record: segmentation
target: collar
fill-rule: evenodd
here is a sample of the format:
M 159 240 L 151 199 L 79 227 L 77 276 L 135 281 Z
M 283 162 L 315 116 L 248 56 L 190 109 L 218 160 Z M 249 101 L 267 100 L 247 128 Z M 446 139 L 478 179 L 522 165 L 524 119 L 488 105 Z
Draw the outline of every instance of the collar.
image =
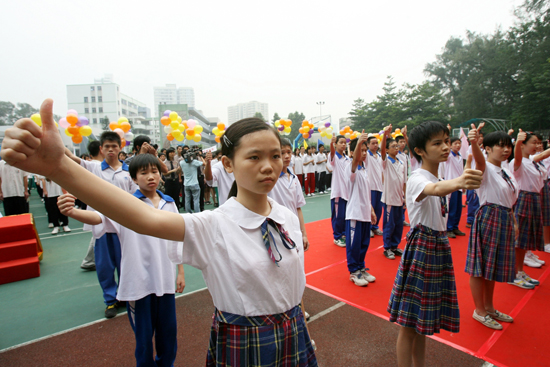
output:
M 336 151 L 335 150 L 335 154 L 340 160 L 343 156 Z
M 362 163 L 358 165 L 357 168 L 358 170 L 365 169 L 365 166 L 364 168 L 363 163 Z
M 288 172 L 291 177 L 295 177 L 295 176 L 289 168 L 287 166 L 287 174 Z M 281 171 L 281 175 L 280 173 L 279 178 L 283 176 L 286 173 L 283 171 Z
M 173 198 L 162 193 L 161 191 L 157 190 L 156 191 L 160 197 L 167 202 L 174 202 Z M 133 194 L 136 198 L 141 199 L 146 198 L 146 197 L 138 188 L 134 194 Z
M 398 159 L 394 159 L 388 155 L 387 156 L 387 157 L 393 165 L 394 164 L 396 163 L 396 161 L 400 161 Z
M 250 211 L 237 201 L 236 202 L 235 197 L 231 197 L 222 205 L 218 209 L 233 220 L 242 228 L 252 230 L 259 229 L 263 222 L 265 221 L 266 217 Z M 272 208 L 270 213 L 267 217 L 281 225 L 285 225 L 285 216 L 281 206 L 272 199 L 268 197 L 268 201 Z
M 106 161 L 107 160 L 103 160 L 101 163 L 101 169 L 103 170 L 105 170 L 111 167 L 109 165 Z M 121 169 L 125 171 L 129 171 L 129 168 L 127 164 L 123 162 L 121 168 Z
M 451 150 L 451 154 L 452 153 L 454 157 L 458 156 L 462 156 L 461 155 L 460 153 L 455 153 L 455 152 Z
M 370 156 L 374 156 L 374 155 L 368 148 L 367 150 L 370 155 Z M 378 156 L 382 156 L 381 155 L 378 151 L 377 154 Z

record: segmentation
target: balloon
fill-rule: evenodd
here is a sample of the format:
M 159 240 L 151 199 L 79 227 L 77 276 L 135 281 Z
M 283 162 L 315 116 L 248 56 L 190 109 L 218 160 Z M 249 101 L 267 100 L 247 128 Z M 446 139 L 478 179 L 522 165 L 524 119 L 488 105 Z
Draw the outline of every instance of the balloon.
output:
M 187 130 L 187 126 L 185 124 L 181 124 L 178 126 L 178 130 L 182 132 L 182 133 L 186 131 L 184 130 Z
M 79 130 L 80 135 L 84 136 L 88 136 L 92 134 L 92 128 L 88 126 L 81 126 Z
M 73 143 L 77 144 L 81 143 L 83 139 L 81 135 L 77 134 L 79 135 L 76 135 L 72 136 L 72 139 Z
M 124 136 L 124 131 L 122 129 L 118 128 L 117 128 L 113 131 L 115 132 L 119 135 L 122 140 Z
M 348 138 L 346 138 L 346 142 L 349 143 L 350 141 L 350 139 Z
M 331 134 L 333 131 L 333 129 L 334 128 L 330 127 L 326 129 L 327 134 Z
M 67 111 L 67 115 L 71 114 L 77 116 L 78 116 L 78 112 L 76 110 L 72 109 L 71 109 Z
M 191 119 L 187 121 L 187 124 L 189 128 L 194 128 L 197 123 L 195 120 Z
M 88 118 L 84 116 L 80 116 L 79 118 L 78 116 L 78 121 L 77 126 L 85 126 L 89 124 L 89 122 Z
M 163 114 L 163 116 L 169 117 L 169 116 L 172 111 L 169 110 L 165 110 Z
M 123 116 L 118 119 L 118 123 L 121 124 L 123 122 L 128 122 L 128 119 L 125 117 Z
M 302 122 L 302 126 L 304 126 L 304 127 L 309 125 L 309 121 L 305 120 Z
M 330 122 L 326 122 L 325 125 L 325 127 L 329 128 L 331 124 Z
M 308 126 L 306 126 L 301 129 L 305 132 L 303 133 L 308 133 L 310 131 L 310 127 Z
M 212 133 L 217 136 L 220 136 L 221 134 L 220 130 L 217 127 L 212 129 Z
M 125 139 L 121 138 L 121 147 L 125 147 L 126 146 L 126 142 Z
M 126 140 L 126 146 L 128 146 L 132 143 L 131 142 Z
M 172 127 L 174 129 L 178 129 L 178 128 L 180 124 L 176 121 L 172 120 L 170 123 L 170 127 Z
M 320 135 L 322 136 L 320 137 L 326 137 L 326 132 L 324 131 L 322 131 Z
M 117 128 L 118 128 L 118 122 L 110 122 L 109 127 L 109 129 L 113 131 Z
M 285 127 L 286 126 L 282 125 L 278 127 L 278 131 L 282 131 L 280 132 L 284 131 Z
M 73 136 L 79 134 L 79 127 L 75 126 L 71 126 L 67 128 L 68 132 Z
M 332 139 L 333 135 L 332 133 L 329 133 L 326 135 L 327 139 Z
M 202 133 L 203 129 L 203 127 L 199 125 L 196 125 L 194 128 L 195 133 L 199 134 Z
M 70 125 L 67 121 L 65 117 L 64 117 L 59 120 L 59 125 L 63 128 L 65 129 L 69 127 Z
M 307 139 L 309 136 L 309 134 L 307 133 L 303 133 L 302 135 L 304 139 Z
M 170 126 L 164 126 L 164 132 L 168 134 L 171 133 L 174 129 Z
M 161 124 L 165 126 L 169 125 L 171 120 L 167 116 L 163 116 L 161 119 Z
M 169 119 L 172 121 L 176 121 L 178 116 L 178 113 L 174 111 L 172 111 L 169 115 Z
M 71 114 L 69 115 L 67 115 L 66 119 L 69 123 L 69 124 L 73 126 L 77 124 L 78 123 L 78 119 L 77 115 Z
M 68 128 L 64 130 L 66 135 L 70 137 L 74 136 L 69 132 Z
M 220 143 L 220 136 L 216 136 L 215 139 L 216 142 L 219 143 Z
M 349 139 L 351 135 L 350 133 L 346 133 L 343 135 L 347 138 L 345 139 Z
M 177 139 L 179 137 L 183 135 L 181 131 L 177 129 L 175 130 L 173 130 L 171 134 L 173 137 Z
M 284 133 L 289 134 L 291 132 L 291 128 L 290 126 L 286 126 L 284 129 Z
M 194 136 L 193 137 L 193 141 L 198 142 L 202 141 L 201 140 L 201 136 L 197 134 Z
M 192 140 L 192 137 L 188 135 L 185 135 L 185 139 L 188 140 Z
M 124 121 L 120 123 L 120 127 L 126 134 L 131 128 L 131 126 L 129 122 L 128 121 Z
M 167 133 L 167 140 L 170 141 L 174 140 L 174 138 L 171 134 L 170 132 L 168 135 Z
M 186 135 L 192 137 L 195 135 L 195 130 L 192 128 L 188 128 L 186 131 Z
M 280 120 L 276 120 L 278 121 L 275 121 L 274 125 L 275 127 L 279 127 L 281 125 L 281 121 Z
M 180 123 L 182 122 L 182 119 L 179 115 L 176 120 Z
M 220 131 L 224 131 L 225 129 L 226 128 L 224 123 L 220 122 L 217 125 L 217 126 Z
M 126 132 L 125 136 L 124 134 L 124 139 L 127 141 L 132 141 L 134 138 L 134 134 L 131 132 Z
M 182 141 L 184 140 L 184 136 L 185 135 L 181 134 L 179 136 L 175 138 L 177 141 Z
M 42 123 L 40 114 L 36 113 L 38 114 L 33 114 L 31 117 L 31 118 L 38 126 L 42 126 Z

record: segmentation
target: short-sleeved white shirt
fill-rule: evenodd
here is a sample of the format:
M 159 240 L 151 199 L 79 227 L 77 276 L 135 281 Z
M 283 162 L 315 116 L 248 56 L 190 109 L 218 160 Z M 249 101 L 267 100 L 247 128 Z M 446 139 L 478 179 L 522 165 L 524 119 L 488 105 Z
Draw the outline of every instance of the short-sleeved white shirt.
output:
M 377 152 L 377 153 L 373 154 L 370 150 L 367 150 L 368 169 L 369 185 L 371 190 L 382 192 L 383 190 L 382 174 L 383 170 L 382 165 L 382 159 L 381 154 Z
M 447 212 L 444 217 L 442 214 L 440 197 L 436 196 L 428 196 L 418 202 L 416 200 L 424 190 L 425 186 L 431 183 L 436 183 L 440 180 L 427 170 L 420 168 L 412 173 L 407 182 L 406 198 L 407 208 L 409 215 L 411 228 L 414 228 L 418 223 L 437 231 L 446 231 L 446 226 L 448 214 Z
M 27 173 L 24 171 L 12 166 L 8 164 L 3 160 L 0 163 L 0 178 L 2 181 L 1 189 L 2 187 L 2 193 L 4 197 L 24 197 L 25 195 L 24 182 L 26 181 Z
M 94 226 L 93 233 L 97 239 L 106 233 L 118 233 L 121 245 L 121 253 L 120 276 L 117 294 L 117 299 L 121 301 L 133 301 L 141 299 L 148 295 L 153 294 L 158 296 L 175 293 L 176 265 L 169 259 L 167 249 L 169 243 L 174 243 L 174 246 L 181 246 L 181 242 L 175 242 L 140 234 L 120 225 L 99 213 L 103 224 Z M 172 198 L 158 192 L 161 197 L 158 209 L 178 214 L 177 208 Z M 154 204 L 138 190 L 134 195 L 150 206 Z
M 49 181 L 45 179 L 45 184 L 48 198 L 52 198 L 57 197 L 63 195 L 62 189 L 58 184 L 53 181 Z
M 404 153 L 399 151 L 397 155 L 397 158 L 404 164 L 405 168 L 405 171 L 407 178 L 409 174 L 410 161 L 410 157 L 409 154 Z
M 371 211 L 372 213 L 370 182 L 368 178 L 367 168 L 363 164 L 358 165 L 355 172 L 352 172 L 352 163 L 350 162 L 347 167 L 346 171 L 350 184 L 350 198 L 347 206 L 346 207 L 346 220 L 354 220 L 364 222 L 371 222 Z
M 297 215 L 297 208 L 300 208 L 306 204 L 301 185 L 297 177 L 287 168 L 288 178 L 282 171 L 275 185 L 268 195 L 270 197 L 279 204 L 287 208 Z
M 105 160 L 101 162 L 93 160 L 94 161 L 87 161 L 81 158 L 80 165 L 95 175 L 131 194 L 132 194 L 139 188 L 132 179 L 129 174 L 128 164 L 124 163 L 115 171 Z
M 300 175 L 304 173 L 302 157 L 299 155 L 294 157 L 294 173 L 298 175 L 299 173 Z
M 410 159 L 411 169 L 411 173 L 420 168 L 421 168 L 421 163 L 413 156 L 412 155 Z
M 540 193 L 544 185 L 544 180 L 546 176 L 547 172 L 543 166 L 539 164 L 536 166 L 534 161 L 527 158 L 523 158 L 519 168 L 515 171 L 513 173 L 517 181 L 520 190 L 532 192 Z M 515 158 L 510 163 L 510 168 L 514 171 L 514 166 Z
M 463 159 L 460 154 L 455 154 L 452 150 L 449 154 L 445 167 L 445 174 L 444 176 L 445 180 L 451 180 L 460 177 L 463 173 L 464 168 Z
M 266 218 L 247 209 L 234 198 L 231 198 L 217 209 L 194 214 L 182 214 L 185 224 L 185 237 L 183 243 L 169 243 L 168 254 L 171 260 L 176 263 L 185 263 L 202 270 L 203 276 L 210 292 L 215 306 L 218 310 L 246 316 L 256 316 L 280 313 L 291 309 L 300 303 L 305 287 L 302 235 L 298 219 L 290 210 L 280 205 L 270 198 L 271 212 L 268 216 L 284 228 L 296 245 L 295 249 L 289 250 L 283 245 L 280 236 L 269 227 L 282 258 L 278 267 L 270 258 L 263 240 L 260 227 Z
M 315 160 L 316 166 L 316 172 L 325 172 L 326 170 L 326 163 L 327 157 L 326 153 L 318 153 L 316 156 L 316 162 Z M 323 163 L 318 163 L 321 162 Z
M 350 159 L 348 157 L 341 155 L 336 151 L 333 157 L 329 154 L 329 161 L 333 171 L 331 187 L 331 199 L 338 198 L 342 198 L 347 201 L 349 197 L 349 192 L 348 183 L 349 177 L 346 171 L 350 163 Z
M 481 185 L 477 192 L 479 196 L 480 205 L 487 203 L 497 204 L 508 208 L 512 208 L 516 201 L 519 193 L 519 187 L 516 180 L 511 172 L 505 168 L 498 167 L 487 161 Z M 502 175 L 501 171 L 505 171 L 510 179 L 510 181 L 514 188 L 511 187 L 509 183 L 506 182 Z
M 392 206 L 403 206 L 404 187 L 407 177 L 405 166 L 399 159 L 394 159 L 387 155 L 385 160 L 382 161 L 384 177 L 384 186 L 381 201 L 387 205 Z
M 221 205 L 226 202 L 228 195 L 235 180 L 233 173 L 227 173 L 221 161 L 220 161 L 211 167 L 211 169 L 213 180 L 207 182 L 207 184 L 211 186 L 213 182 L 217 182 L 218 188 L 218 192 L 219 204 Z
M 304 174 L 315 173 L 315 169 L 316 157 L 315 155 L 311 155 L 305 154 L 302 158 L 303 162 L 303 166 Z M 309 163 L 310 161 L 311 163 L 306 165 L 306 163 Z

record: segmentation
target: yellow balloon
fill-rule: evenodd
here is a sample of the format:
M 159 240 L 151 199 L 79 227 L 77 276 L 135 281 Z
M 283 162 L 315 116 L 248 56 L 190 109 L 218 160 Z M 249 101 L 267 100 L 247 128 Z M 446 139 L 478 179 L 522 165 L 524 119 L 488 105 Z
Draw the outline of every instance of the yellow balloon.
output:
M 328 139 L 332 139 L 333 135 L 332 132 L 331 134 L 327 134 L 326 136 Z
M 42 123 L 40 114 L 34 114 L 31 116 L 31 120 L 33 120 L 38 126 L 42 126 Z
M 276 120 L 278 121 L 275 121 L 274 125 L 276 126 L 274 127 L 279 127 L 281 124 L 280 120 Z
M 178 129 L 180 124 L 178 124 L 180 123 L 176 121 L 172 121 L 171 120 L 170 125 L 173 129 Z
M 306 126 L 302 127 L 302 129 L 304 132 L 305 133 L 309 132 L 310 128 L 309 126 Z
M 287 134 L 291 132 L 291 128 L 290 126 L 286 126 L 283 131 L 285 132 L 283 133 L 287 133 Z
M 184 139 L 184 138 L 183 134 L 180 134 L 176 137 L 174 138 L 178 141 L 183 141 Z
M 321 131 L 320 135 L 322 136 L 320 137 L 326 137 L 326 135 L 327 135 L 325 131 Z
M 119 124 L 123 122 L 128 122 L 128 119 L 125 117 L 120 117 L 118 120 L 118 122 Z
M 201 135 L 200 135 L 196 134 L 198 135 L 193 136 L 193 141 L 198 142 L 202 141 L 201 140 Z
M 204 128 L 200 125 L 195 125 L 194 129 L 195 133 L 199 134 L 202 133 L 203 129 Z
M 182 122 L 182 118 L 179 116 L 178 115 L 176 120 L 181 123 Z
M 217 136 L 221 135 L 220 134 L 220 131 L 217 127 L 212 129 L 212 133 Z
M 170 120 L 172 121 L 176 121 L 178 116 L 178 113 L 174 111 L 172 111 L 169 115 Z
M 92 128 L 87 125 L 80 127 L 79 131 L 81 136 L 88 136 L 92 134 Z
M 185 138 L 187 140 L 192 140 L 192 137 L 188 135 L 186 135 Z
M 180 136 L 182 136 L 182 132 L 180 130 L 176 129 L 174 129 L 171 134 L 172 134 L 173 137 L 176 138 Z

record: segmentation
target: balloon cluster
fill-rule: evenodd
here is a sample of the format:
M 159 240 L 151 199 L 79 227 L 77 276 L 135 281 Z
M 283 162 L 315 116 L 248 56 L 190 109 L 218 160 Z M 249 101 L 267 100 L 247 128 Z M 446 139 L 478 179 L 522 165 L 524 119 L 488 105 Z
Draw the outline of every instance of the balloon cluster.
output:
M 185 139 L 200 142 L 202 138 L 201 134 L 204 128 L 195 120 L 191 119 L 183 121 L 176 111 L 165 110 L 160 124 L 164 125 L 164 130 L 167 134 L 167 138 L 170 142 L 174 140 L 181 141 Z
M 275 121 L 274 125 L 277 129 L 281 135 L 289 135 L 291 131 L 292 120 L 288 119 L 281 119 L 276 121 Z
M 346 140 L 346 142 L 350 142 L 350 141 L 355 139 L 362 133 L 360 133 L 357 131 L 353 131 L 349 126 L 345 126 L 344 129 L 340 130 L 339 134 L 345 136 Z
M 130 144 L 134 137 L 134 133 L 130 132 L 131 126 L 127 118 L 125 117 L 120 117 L 117 122 L 112 122 L 108 125 L 110 130 L 116 132 L 120 136 L 121 140 L 121 146 L 124 147 Z
M 305 119 L 302 123 L 302 127 L 299 130 L 300 134 L 302 135 L 304 139 L 310 139 L 315 129 L 314 125 L 308 121 L 306 120 Z
M 67 111 L 67 115 L 59 120 L 59 125 L 65 129 L 65 134 L 70 137 L 74 144 L 78 144 L 82 142 L 84 136 L 88 136 L 92 134 L 92 129 L 88 126 L 89 122 L 88 118 L 84 116 L 78 116 L 78 112 L 72 108 L 71 110 Z
M 326 137 L 324 138 L 332 139 L 333 135 L 333 129 L 330 122 L 326 122 L 324 125 L 324 126 L 319 127 L 318 129 L 320 133 L 321 137 Z
M 220 121 L 217 125 L 217 127 L 212 129 L 213 134 L 214 132 L 215 137 L 215 141 L 220 144 L 221 138 L 225 132 L 225 124 L 221 122 Z

